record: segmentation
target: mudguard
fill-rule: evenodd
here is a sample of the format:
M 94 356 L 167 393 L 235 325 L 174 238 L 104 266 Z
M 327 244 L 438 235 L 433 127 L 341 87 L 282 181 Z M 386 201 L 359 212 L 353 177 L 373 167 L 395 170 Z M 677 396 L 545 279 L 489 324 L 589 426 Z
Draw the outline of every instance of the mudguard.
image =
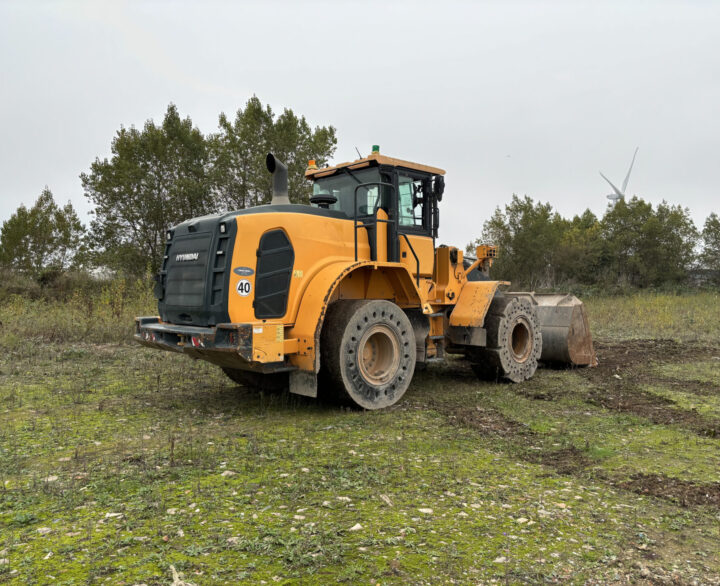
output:
M 392 299 L 403 307 L 422 307 L 421 294 L 413 278 L 406 268 L 400 267 L 395 263 L 389 263 L 366 261 L 355 262 L 344 260 L 331 263 L 321 269 L 312 279 L 305 289 L 299 306 L 295 323 L 286 337 L 298 339 L 298 353 L 290 357 L 291 362 L 302 371 L 318 373 L 320 368 L 320 335 L 328 305 L 335 299 L 336 292 L 343 281 L 358 271 L 378 271 L 388 283 L 388 297 L 376 297 Z M 342 298 L 365 298 L 361 292 L 354 292 Z

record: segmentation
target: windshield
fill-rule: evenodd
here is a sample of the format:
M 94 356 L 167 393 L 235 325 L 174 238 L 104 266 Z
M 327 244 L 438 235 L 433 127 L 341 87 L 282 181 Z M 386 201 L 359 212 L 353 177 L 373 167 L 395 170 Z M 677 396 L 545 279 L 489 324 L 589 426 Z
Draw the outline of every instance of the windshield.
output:
M 313 195 L 328 194 L 334 195 L 337 199 L 337 203 L 329 205 L 329 209 L 342 211 L 351 218 L 354 216 L 353 209 L 354 192 L 358 185 L 366 183 L 376 183 L 381 181 L 380 174 L 377 169 L 364 169 L 348 172 L 340 171 L 329 177 L 317 179 L 313 186 Z M 372 215 L 379 206 L 387 208 L 387 203 L 382 201 L 378 207 L 379 185 L 358 188 L 357 195 L 358 215 Z

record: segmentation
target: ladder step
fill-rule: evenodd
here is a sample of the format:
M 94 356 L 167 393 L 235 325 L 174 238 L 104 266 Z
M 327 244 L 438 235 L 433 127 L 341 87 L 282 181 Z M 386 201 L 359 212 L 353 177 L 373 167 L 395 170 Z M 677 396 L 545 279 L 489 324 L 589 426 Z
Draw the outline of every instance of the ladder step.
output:
M 438 340 L 443 339 L 446 337 L 443 335 L 433 335 L 429 336 L 429 339 L 434 340 Z
M 427 316 L 431 318 L 444 316 L 444 312 L 437 312 L 435 313 L 430 314 Z

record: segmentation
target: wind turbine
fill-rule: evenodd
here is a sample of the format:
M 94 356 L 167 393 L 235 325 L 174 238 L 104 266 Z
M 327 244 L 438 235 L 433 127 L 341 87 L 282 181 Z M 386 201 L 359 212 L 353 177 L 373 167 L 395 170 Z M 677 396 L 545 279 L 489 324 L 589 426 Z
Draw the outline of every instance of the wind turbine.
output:
M 611 205 L 615 205 L 617 201 L 625 197 L 625 192 L 634 163 L 636 155 L 640 147 L 636 147 L 629 169 L 622 185 L 622 190 L 618 189 L 601 171 L 600 174 L 609 184 L 615 192 L 606 196 L 611 201 Z

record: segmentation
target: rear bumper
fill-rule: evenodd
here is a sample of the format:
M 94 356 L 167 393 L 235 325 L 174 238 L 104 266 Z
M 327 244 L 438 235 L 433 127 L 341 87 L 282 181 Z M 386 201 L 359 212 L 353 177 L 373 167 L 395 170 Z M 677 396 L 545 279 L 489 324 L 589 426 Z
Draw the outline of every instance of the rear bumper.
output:
M 265 325 L 259 327 L 255 324 L 219 324 L 215 327 L 187 326 L 160 322 L 159 317 L 137 317 L 135 321 L 135 330 L 134 339 L 142 345 L 157 349 L 181 353 L 228 368 L 236 368 L 264 373 L 289 371 L 297 369 L 286 362 L 283 349 L 282 325 Z M 269 343 L 270 338 L 264 331 L 270 328 L 280 328 L 280 340 L 275 339 Z

